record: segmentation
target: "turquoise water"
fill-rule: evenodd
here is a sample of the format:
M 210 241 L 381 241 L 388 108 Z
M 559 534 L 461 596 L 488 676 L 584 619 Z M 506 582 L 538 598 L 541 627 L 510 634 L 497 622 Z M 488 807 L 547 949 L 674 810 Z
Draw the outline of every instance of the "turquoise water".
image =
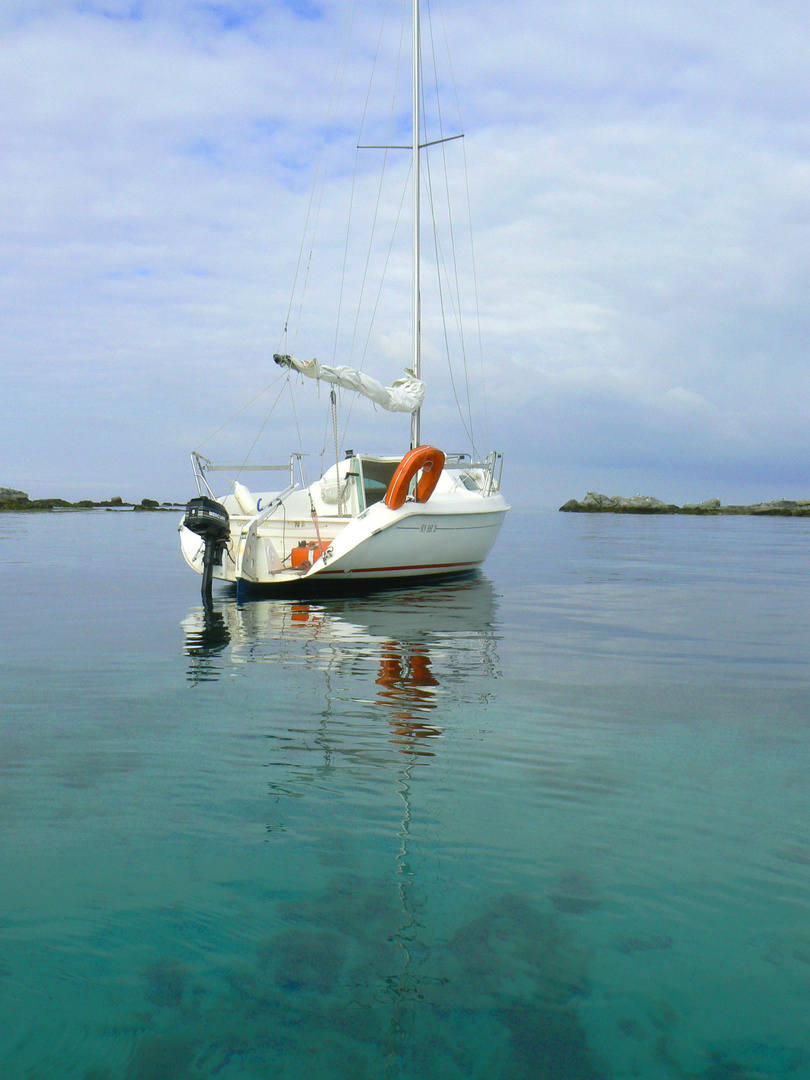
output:
M 172 514 L 0 515 L 0 1075 L 6 1080 L 221 1080 L 371 1078 L 518 1080 L 807 1080 L 810 1076 L 810 611 L 807 519 L 595 517 L 513 511 L 483 576 L 454 586 L 317 604 L 259 601 L 242 606 L 220 595 L 208 620 L 178 551 Z

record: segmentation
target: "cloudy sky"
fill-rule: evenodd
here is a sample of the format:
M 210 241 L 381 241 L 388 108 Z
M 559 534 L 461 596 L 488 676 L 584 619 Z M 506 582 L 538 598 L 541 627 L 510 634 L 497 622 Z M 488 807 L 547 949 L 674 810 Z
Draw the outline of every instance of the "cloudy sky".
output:
M 650 493 L 677 503 L 717 496 L 727 502 L 810 495 L 810 302 L 810 8 L 801 0 L 442 0 L 464 130 L 463 150 L 448 149 L 454 176 L 465 162 L 475 241 L 481 348 L 473 319 L 471 372 L 486 375 L 489 442 L 505 453 L 504 488 L 511 502 L 556 506 L 591 489 L 613 494 Z M 336 363 L 333 297 L 340 287 L 347 196 L 383 0 L 363 0 L 350 15 L 348 0 L 0 0 L 0 195 L 4 203 L 0 241 L 0 483 L 41 496 L 185 499 L 193 493 L 187 454 L 198 445 L 212 456 L 241 457 L 256 440 L 264 458 L 282 458 L 304 438 L 317 453 L 327 432 L 327 397 L 312 385 L 295 389 L 294 409 L 271 361 L 285 327 L 329 106 L 338 88 L 341 114 L 327 154 L 332 174 L 315 206 L 326 275 L 312 278 L 294 350 Z M 392 284 L 395 319 L 376 319 L 363 367 L 386 382 L 400 375 L 408 332 L 406 266 Z M 407 424 L 362 404 L 355 405 L 344 445 L 394 452 L 407 448 Z M 429 371 L 424 436 L 453 450 L 465 448 L 452 419 L 452 391 L 444 370 Z M 357 60 L 334 82 L 348 19 Z M 373 195 L 367 156 L 354 180 L 356 193 Z M 383 44 L 381 71 L 396 64 L 392 45 Z M 426 356 L 432 358 L 434 328 L 428 317 Z M 447 131 L 456 131 L 454 106 L 447 112 Z

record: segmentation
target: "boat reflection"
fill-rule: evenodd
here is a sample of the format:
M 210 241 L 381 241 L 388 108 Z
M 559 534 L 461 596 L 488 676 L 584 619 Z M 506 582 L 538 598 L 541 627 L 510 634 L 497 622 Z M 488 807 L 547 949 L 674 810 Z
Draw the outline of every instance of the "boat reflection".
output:
M 323 886 L 281 902 L 275 929 L 260 948 L 255 965 L 243 964 L 229 978 L 253 1003 L 257 987 L 269 986 L 269 996 L 297 1023 L 329 1009 L 338 1024 L 355 1024 L 365 1033 L 369 1016 L 374 1018 L 377 1046 L 385 1061 L 402 1061 L 426 1002 L 444 1008 L 446 949 L 436 950 L 432 918 L 443 897 L 421 859 L 459 763 L 468 747 L 470 718 L 476 729 L 500 673 L 496 598 L 490 581 L 481 576 L 463 582 L 318 602 L 258 600 L 242 605 L 227 597 L 190 613 L 183 623 L 189 680 L 198 683 L 235 678 L 232 712 L 225 721 L 262 737 L 263 788 L 270 797 L 260 811 L 277 858 L 304 859 L 314 882 L 324 870 Z M 427 765 L 437 787 L 422 780 Z M 473 924 L 471 937 L 481 934 L 480 921 Z M 342 1001 L 343 979 L 351 1000 Z
M 496 602 L 489 579 L 478 577 L 467 581 L 360 597 L 350 597 L 308 603 L 260 599 L 243 605 L 228 597 L 189 613 L 183 623 L 188 680 L 194 683 L 215 681 L 243 665 L 266 663 L 321 672 L 327 682 L 329 696 L 366 705 L 370 703 L 387 717 L 392 729 L 392 742 L 407 752 L 429 753 L 427 744 L 442 734 L 436 711 L 447 693 L 457 700 L 471 674 L 476 676 L 476 700 L 480 700 L 480 680 L 499 675 L 495 622 Z

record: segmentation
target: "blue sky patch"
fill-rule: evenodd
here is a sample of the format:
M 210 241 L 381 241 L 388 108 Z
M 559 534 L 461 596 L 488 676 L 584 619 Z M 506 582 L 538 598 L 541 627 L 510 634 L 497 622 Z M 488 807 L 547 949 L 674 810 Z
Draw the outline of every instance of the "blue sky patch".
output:
M 140 21 L 144 18 L 143 0 L 80 0 L 76 5 L 76 10 L 83 14 L 91 14 L 118 21 Z

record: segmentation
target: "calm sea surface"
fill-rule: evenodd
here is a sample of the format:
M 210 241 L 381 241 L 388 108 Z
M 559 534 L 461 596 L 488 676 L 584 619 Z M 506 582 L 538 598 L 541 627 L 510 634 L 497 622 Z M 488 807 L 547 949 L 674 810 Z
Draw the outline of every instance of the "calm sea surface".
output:
M 204 618 L 196 579 L 180 561 L 174 514 L 0 515 L 0 1073 L 3 1080 L 433 1080 L 809 1080 L 810 1065 L 810 520 L 562 515 L 514 510 L 483 576 L 462 584 L 311 604 L 215 598 L 214 617 Z

